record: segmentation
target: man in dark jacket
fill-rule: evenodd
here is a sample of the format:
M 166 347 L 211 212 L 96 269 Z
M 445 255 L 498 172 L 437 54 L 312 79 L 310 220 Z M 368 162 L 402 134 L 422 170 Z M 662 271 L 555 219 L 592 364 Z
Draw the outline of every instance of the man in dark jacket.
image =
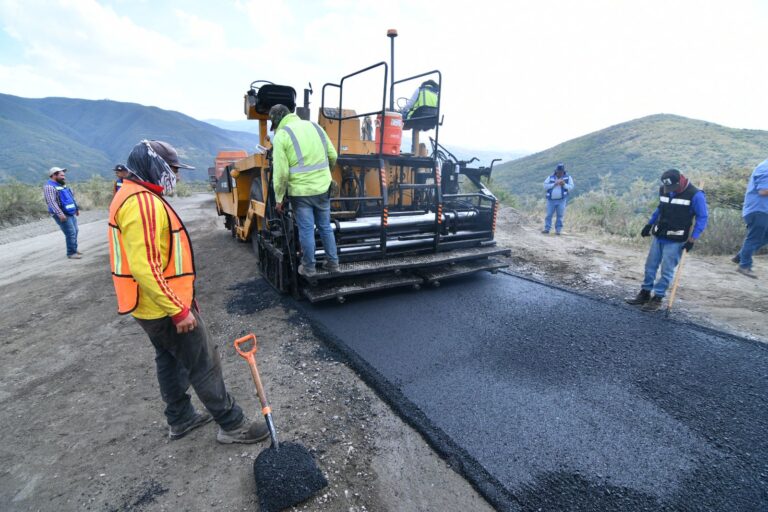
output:
M 552 215 L 556 214 L 555 229 L 556 235 L 560 235 L 562 230 L 564 217 L 568 199 L 568 195 L 575 185 L 573 178 L 567 174 L 564 163 L 559 163 L 556 168 L 554 173 L 544 180 L 544 187 L 547 201 L 546 208 L 545 224 L 542 233 L 549 234 L 552 224 Z
M 66 168 L 52 167 L 48 173 L 49 179 L 44 186 L 44 197 L 49 213 L 65 235 L 67 258 L 72 259 L 81 259 L 82 253 L 78 251 L 77 237 L 78 229 L 77 217 L 80 211 L 73 194 L 66 184 Z
M 704 192 L 689 183 L 688 179 L 676 169 L 669 169 L 662 174 L 661 179 L 662 185 L 659 190 L 659 204 L 640 234 L 644 237 L 654 235 L 645 265 L 645 277 L 640 291 L 636 297 L 626 300 L 628 304 L 642 305 L 642 311 L 654 311 L 660 308 L 664 296 L 678 264 L 683 250 L 690 251 L 707 226 L 708 210 Z M 655 280 L 660 266 L 662 274 Z

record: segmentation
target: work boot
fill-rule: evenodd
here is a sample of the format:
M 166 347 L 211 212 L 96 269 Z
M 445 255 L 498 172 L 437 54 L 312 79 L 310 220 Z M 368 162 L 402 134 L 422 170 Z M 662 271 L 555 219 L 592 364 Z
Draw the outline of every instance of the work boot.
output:
M 211 421 L 213 417 L 208 413 L 195 411 L 192 417 L 184 423 L 174 426 L 169 426 L 169 438 L 172 440 L 176 440 L 183 437 L 192 430 L 205 424 Z
M 82 259 L 82 257 L 80 254 L 76 253 L 66 256 L 70 259 Z
M 741 273 L 741 274 L 754 279 L 757 279 L 757 275 L 755 274 L 751 268 L 741 267 L 742 266 L 738 267 L 737 272 Z
M 651 312 L 659 310 L 661 308 L 662 302 L 663 297 L 657 296 L 655 295 L 641 307 L 641 310 L 647 312 Z
M 648 302 L 651 298 L 651 294 L 649 290 L 641 289 L 639 293 L 633 298 L 625 299 L 625 302 L 632 305 L 642 305 Z
M 736 264 L 740 264 L 741 260 L 740 259 L 740 254 L 741 253 L 735 255 L 735 256 L 731 258 L 731 261 Z
M 550 232 L 549 230 L 545 229 L 540 232 L 543 234 L 549 234 Z
M 298 268 L 298 273 L 303 276 L 309 278 L 310 278 L 315 276 L 317 272 L 314 266 L 310 267 L 306 267 L 302 264 L 300 264 Z
M 327 260 L 322 264 L 322 269 L 330 273 L 334 273 L 339 271 L 339 264 L 337 261 Z
M 259 421 L 251 422 L 245 415 L 239 426 L 229 430 L 224 430 L 220 427 L 217 434 L 217 440 L 219 443 L 226 444 L 238 443 L 243 444 L 252 444 L 263 440 L 269 437 L 269 430 L 265 421 Z

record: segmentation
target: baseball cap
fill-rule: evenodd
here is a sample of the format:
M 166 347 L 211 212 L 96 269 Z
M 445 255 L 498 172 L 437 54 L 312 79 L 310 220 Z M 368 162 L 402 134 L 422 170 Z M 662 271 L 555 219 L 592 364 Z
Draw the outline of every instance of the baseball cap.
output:
M 555 172 L 561 171 L 565 171 L 565 164 L 563 163 L 559 163 L 556 168 Z
M 679 170 L 675 169 L 669 169 L 662 174 L 660 179 L 665 191 L 668 192 L 675 190 L 678 186 L 680 182 L 681 175 Z
M 68 170 L 65 168 L 55 167 L 51 167 L 48 173 L 48 177 L 50 177 L 54 174 L 58 172 L 65 172 Z
M 179 162 L 178 154 L 175 148 L 166 142 L 152 140 L 149 143 L 152 148 L 169 166 L 186 169 L 193 169 L 195 167 Z

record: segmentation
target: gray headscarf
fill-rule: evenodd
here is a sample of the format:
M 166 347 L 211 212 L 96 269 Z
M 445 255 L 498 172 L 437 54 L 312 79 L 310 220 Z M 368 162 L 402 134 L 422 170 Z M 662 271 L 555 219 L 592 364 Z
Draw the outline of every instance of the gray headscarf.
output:
M 143 140 L 135 145 L 128 157 L 127 162 L 128 171 L 139 179 L 163 187 L 165 195 L 172 195 L 176 186 L 176 176 L 168 164 L 153 148 L 150 141 Z

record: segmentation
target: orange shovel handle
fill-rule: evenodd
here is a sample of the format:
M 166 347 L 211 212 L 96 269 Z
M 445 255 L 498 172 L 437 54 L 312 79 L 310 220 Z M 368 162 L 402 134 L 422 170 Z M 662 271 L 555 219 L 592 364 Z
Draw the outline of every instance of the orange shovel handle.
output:
M 257 351 L 257 340 L 255 335 L 252 333 L 237 339 L 234 341 L 234 345 L 235 349 L 240 356 L 247 360 L 253 357 Z M 251 349 L 246 351 L 241 348 L 241 345 L 252 339 L 253 341 L 253 345 Z
M 257 351 L 257 340 L 255 335 L 252 333 L 235 340 L 234 345 L 235 349 L 239 355 L 245 359 L 248 363 L 257 392 L 258 397 L 262 408 L 262 414 L 266 415 L 272 412 L 268 403 L 265 391 L 261 382 L 255 358 L 255 354 Z M 253 340 L 253 347 L 249 350 L 244 350 L 240 347 L 249 340 Z

